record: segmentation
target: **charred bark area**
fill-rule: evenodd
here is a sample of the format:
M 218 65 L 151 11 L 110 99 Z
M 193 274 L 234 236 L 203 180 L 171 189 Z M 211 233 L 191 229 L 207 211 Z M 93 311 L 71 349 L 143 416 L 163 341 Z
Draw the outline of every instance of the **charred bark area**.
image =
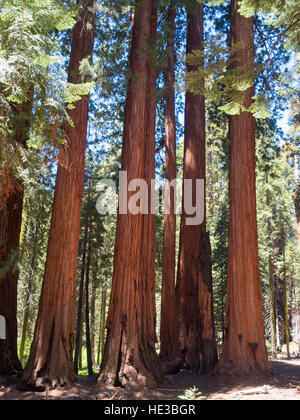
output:
M 241 112 L 240 115 L 230 117 L 230 206 L 229 249 L 228 286 L 226 334 L 223 355 L 216 369 L 217 374 L 242 375 L 253 371 L 272 372 L 268 359 L 264 335 L 263 306 L 259 274 L 256 205 L 255 144 L 255 120 L 251 112 Z M 232 27 L 231 40 L 232 45 L 242 41 L 245 46 L 235 54 L 234 67 L 252 66 L 254 62 L 254 47 L 253 18 L 244 18 L 238 12 L 238 0 L 232 0 L 231 23 Z M 244 106 L 248 109 L 251 104 L 255 91 L 254 86 L 244 92 L 245 99 Z
M 58 167 L 46 264 L 37 321 L 32 345 L 29 360 L 19 387 L 24 390 L 36 390 L 41 391 L 47 388 L 63 387 L 76 380 L 73 367 L 73 357 L 76 305 L 76 287 L 77 259 L 79 244 L 81 209 L 82 200 L 86 142 L 89 107 L 89 96 L 85 96 L 75 104 L 75 108 L 68 111 L 74 126 L 66 124 L 64 128 L 67 145 L 61 148 L 58 158 Z M 68 82 L 73 83 L 81 83 L 82 79 L 79 72 L 80 62 L 93 54 L 95 18 L 94 11 L 94 0 L 84 0 L 82 6 L 78 20 L 73 30 Z
M 156 386 L 162 375 L 158 357 L 155 350 L 156 335 L 155 330 L 155 218 L 153 214 L 122 214 L 118 214 L 114 267 L 113 284 L 107 323 L 108 335 L 99 380 L 131 389 Z M 155 112 L 156 66 L 148 44 L 155 44 L 156 34 L 157 9 L 155 0 L 144 0 L 136 3 L 130 59 L 131 76 L 127 94 L 123 143 L 122 170 L 127 172 L 128 182 L 137 178 L 146 180 L 149 188 L 155 173 Z M 128 201 L 132 197 L 133 193 L 128 193 Z
M 170 199 L 169 206 L 170 214 L 164 215 L 164 234 L 163 257 L 162 292 L 160 337 L 161 345 L 160 356 L 163 361 L 172 361 L 176 356 L 178 350 L 177 335 L 176 293 L 175 279 L 176 263 L 176 212 L 175 205 L 174 192 L 169 185 L 166 189 L 166 195 Z M 175 23 L 176 11 L 171 5 L 168 11 L 168 21 L 170 32 L 168 42 L 168 65 L 165 74 L 166 87 L 167 91 L 166 96 L 166 113 L 165 111 L 166 124 L 165 128 L 166 142 L 165 179 L 170 182 L 176 179 L 177 172 L 176 167 L 176 127 L 175 104 Z
M 197 373 L 209 372 L 215 366 L 217 359 L 217 351 L 214 324 L 212 298 L 211 247 L 205 221 L 199 226 L 187 226 L 186 221 L 187 216 L 183 210 L 181 225 L 178 274 L 176 291 L 177 297 L 179 332 L 179 351 L 184 354 L 186 367 Z M 206 148 L 205 125 L 205 103 L 204 96 L 186 92 L 185 125 L 184 179 L 193 179 L 193 197 L 196 198 L 196 180 L 206 179 Z M 187 42 L 187 54 L 195 50 L 203 50 L 203 6 L 195 2 L 188 15 Z M 188 66 L 188 72 L 196 69 L 192 66 Z

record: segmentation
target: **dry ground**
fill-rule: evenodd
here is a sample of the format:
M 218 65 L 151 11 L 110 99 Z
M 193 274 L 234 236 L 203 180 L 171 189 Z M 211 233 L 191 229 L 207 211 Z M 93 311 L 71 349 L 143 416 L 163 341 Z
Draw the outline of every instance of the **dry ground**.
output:
M 136 400 L 174 400 L 178 399 L 180 395 L 183 395 L 186 389 L 197 387 L 206 400 L 300 400 L 300 359 L 294 359 L 290 360 L 279 360 L 273 363 L 274 375 L 261 376 L 255 375 L 248 376 L 244 378 L 220 377 L 209 376 L 197 377 L 188 372 L 184 371 L 172 376 L 167 377 L 165 383 L 161 388 L 151 391 L 132 393 L 128 393 L 123 389 L 100 385 L 97 384 L 96 378 L 80 377 L 77 385 L 71 388 L 62 390 L 57 390 L 41 393 L 25 393 L 19 392 L 16 388 L 14 379 L 0 377 L 0 400 Z

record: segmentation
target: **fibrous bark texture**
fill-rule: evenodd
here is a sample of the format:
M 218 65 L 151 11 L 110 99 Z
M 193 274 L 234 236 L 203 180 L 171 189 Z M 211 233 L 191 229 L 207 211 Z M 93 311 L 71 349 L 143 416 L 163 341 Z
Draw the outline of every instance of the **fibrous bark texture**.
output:
M 161 377 L 160 363 L 155 350 L 156 335 L 155 330 L 155 219 L 153 214 L 122 214 L 118 213 L 115 251 L 113 284 L 107 324 L 108 336 L 100 376 L 100 381 L 131 388 L 155 386 Z M 155 99 L 156 71 L 154 59 L 150 51 L 156 39 L 156 25 L 157 13 L 155 0 L 140 0 L 136 5 L 130 59 L 130 67 L 131 75 L 127 95 L 124 130 L 122 164 L 122 171 L 127 171 L 128 183 L 134 179 L 142 179 L 146 181 L 149 188 L 155 175 Z M 132 197 L 133 193 L 128 193 L 128 201 Z
M 255 149 L 255 120 L 251 112 L 242 112 L 238 115 L 230 118 L 230 211 L 228 284 L 226 334 L 223 355 L 216 369 L 216 373 L 224 373 L 232 375 L 242 375 L 254 371 L 270 372 L 271 368 L 268 359 L 264 335 L 263 306 L 259 275 L 256 204 Z M 242 67 L 245 71 L 247 66 L 254 66 L 254 49 L 253 18 L 242 17 L 238 12 L 238 0 L 232 0 L 231 21 L 232 28 L 231 39 L 231 44 L 243 43 L 243 47 L 236 53 L 233 64 L 234 68 Z M 249 109 L 255 92 L 254 86 L 244 92 L 244 106 Z
M 185 354 L 185 362 L 187 367 L 198 373 L 206 373 L 214 367 L 217 361 L 217 352 L 214 327 L 211 261 L 211 251 L 209 234 L 206 230 L 206 221 L 196 226 L 188 226 L 186 222 L 187 216 L 183 209 L 181 224 L 179 259 L 177 287 L 177 302 L 179 314 L 179 341 L 180 351 Z M 196 180 L 205 180 L 206 176 L 205 104 L 204 96 L 186 92 L 185 122 L 184 179 L 193 180 L 193 197 L 196 198 Z M 187 54 L 195 50 L 203 50 L 203 5 L 199 5 L 195 0 L 194 7 L 188 15 L 187 42 Z M 192 66 L 188 66 L 188 71 L 195 70 Z
M 11 193 L 6 202 L 0 204 L 0 267 L 3 264 L 8 264 L 4 278 L 0 279 L 0 315 L 4 316 L 6 323 L 6 340 L 0 340 L 0 374 L 13 375 L 21 371 L 22 367 L 17 354 L 17 293 L 18 271 L 15 266 L 16 262 L 16 252 L 18 251 L 20 234 L 22 217 L 23 197 L 23 190 L 20 183 L 18 189 Z
M 19 273 L 17 267 L 18 255 L 22 222 L 23 202 L 23 186 L 21 180 L 10 171 L 9 167 L 9 163 L 4 160 L 0 164 L 0 178 L 1 182 L 0 189 L 0 269 L 4 270 L 4 276 L 0 281 L 0 315 L 4 316 L 6 323 L 6 340 L 0 340 L 0 374 L 13 375 L 21 371 L 22 367 L 17 354 L 17 288 Z M 30 125 L 30 117 L 32 109 L 32 100 L 33 92 L 31 89 L 28 93 L 30 100 L 20 105 L 11 104 L 11 108 L 15 115 L 17 122 L 14 135 L 15 147 L 15 154 L 19 154 L 18 147 L 25 147 Z M 9 139 L 1 138 L 5 142 Z
M 73 368 L 73 357 L 76 305 L 76 287 L 77 259 L 79 243 L 81 208 L 82 200 L 86 142 L 89 108 L 89 96 L 84 96 L 69 113 L 73 126 L 66 124 L 64 128 L 67 145 L 60 150 L 58 161 L 58 167 L 46 264 L 36 327 L 28 363 L 19 387 L 27 390 L 33 389 L 42 390 L 48 387 L 64 386 L 76 380 Z M 80 62 L 93 54 L 95 15 L 94 0 L 84 0 L 81 6 L 79 18 L 72 32 L 72 42 L 68 82 L 77 84 L 82 81 L 79 70 Z
M 174 359 L 178 350 L 177 341 L 177 326 L 175 277 L 176 263 L 176 215 L 174 191 L 167 182 L 165 191 L 167 200 L 169 201 L 169 214 L 165 214 L 164 219 L 163 269 L 162 280 L 161 326 L 160 331 L 160 339 L 161 343 L 160 356 L 162 360 L 170 361 Z M 168 40 L 168 65 L 165 73 L 166 87 L 166 112 L 165 110 L 166 124 L 165 130 L 166 142 L 165 175 L 166 180 L 170 183 L 176 179 L 176 128 L 175 105 L 175 20 L 176 15 L 174 7 L 171 6 L 168 12 L 168 21 L 170 32 Z

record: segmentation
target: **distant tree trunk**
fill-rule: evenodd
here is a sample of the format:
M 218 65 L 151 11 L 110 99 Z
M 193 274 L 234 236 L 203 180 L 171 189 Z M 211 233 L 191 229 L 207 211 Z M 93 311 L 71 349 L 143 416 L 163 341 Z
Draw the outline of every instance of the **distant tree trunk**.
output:
M 170 198 L 169 206 L 170 214 L 164 215 L 164 233 L 163 256 L 162 293 L 160 339 L 161 343 L 160 356 L 163 360 L 170 361 L 175 358 L 178 349 L 177 338 L 176 294 L 175 281 L 176 259 L 176 211 L 175 206 L 174 193 L 167 183 L 166 192 L 166 196 Z M 167 181 L 171 182 L 176 179 L 177 172 L 176 167 L 176 127 L 175 104 L 175 35 L 176 25 L 175 20 L 176 14 L 175 9 L 172 4 L 168 11 L 168 21 L 170 32 L 168 35 L 168 66 L 165 73 L 166 85 L 166 125 L 165 129 L 166 143 L 165 177 Z
M 271 225 L 269 217 L 267 222 L 268 228 L 268 233 L 270 240 L 269 249 L 270 247 L 269 254 L 269 286 L 270 308 L 270 314 L 271 340 L 271 344 L 272 358 L 277 359 L 276 344 L 276 319 L 275 304 L 274 281 L 274 263 L 273 261 L 274 255 L 272 247 L 272 232 Z M 267 208 L 269 208 L 270 204 L 269 191 L 267 191 L 266 202 Z M 268 183 L 268 175 L 266 175 L 266 186 Z
M 87 258 L 87 262 L 85 276 L 86 281 L 85 282 L 85 294 L 86 300 L 85 311 L 86 333 L 86 346 L 87 354 L 88 372 L 91 377 L 94 374 L 93 369 L 92 351 L 91 342 L 90 326 L 89 301 L 89 292 L 90 280 L 89 282 L 90 274 L 91 251 L 91 248 L 90 237 L 88 243 Z
M 98 263 L 98 257 L 96 253 L 95 262 L 93 273 L 92 291 L 91 302 L 91 338 L 92 358 L 93 362 L 96 362 L 95 340 L 96 334 L 96 297 L 97 285 Z
M 296 190 L 294 196 L 293 196 L 296 214 L 297 228 L 298 244 L 300 249 L 300 181 L 298 180 L 296 180 L 297 184 Z
M 79 360 L 81 349 L 82 344 L 83 314 L 83 303 L 84 285 L 86 264 L 87 248 L 88 236 L 88 232 L 89 216 L 87 211 L 85 222 L 85 228 L 83 242 L 83 252 L 80 278 L 78 298 L 77 307 L 77 321 L 75 342 L 74 363 L 74 370 L 76 374 L 78 374 Z
M 271 346 L 272 356 L 273 358 L 277 358 L 276 345 L 276 319 L 275 304 L 274 283 L 274 271 L 272 258 L 272 254 L 270 251 L 269 258 L 269 284 L 270 306 L 270 316 L 271 338 Z
M 78 366 L 79 370 L 82 370 L 83 368 L 83 321 L 82 319 L 81 326 L 79 340 L 79 355 Z
M 63 386 L 76 380 L 73 365 L 73 357 L 76 305 L 76 289 L 77 259 L 79 243 L 81 210 L 83 187 L 86 142 L 89 108 L 89 96 L 85 96 L 75 104 L 75 108 L 68 111 L 74 126 L 66 124 L 64 128 L 67 141 L 67 145 L 61 148 L 58 159 L 58 167 L 46 265 L 35 332 L 28 363 L 19 388 L 26 390 L 33 389 L 43 390 L 47 387 L 54 388 L 59 385 Z M 73 30 L 68 82 L 73 83 L 78 83 L 82 81 L 79 69 L 82 60 L 92 55 L 93 51 L 95 19 L 95 0 L 84 0 L 81 7 L 78 21 Z
M 99 381 L 122 385 L 127 388 L 153 387 L 161 377 L 160 365 L 155 349 L 156 334 L 155 329 L 155 216 L 151 214 L 140 214 L 134 215 L 129 212 L 126 214 L 118 214 L 112 293 L 107 323 L 108 336 Z M 122 162 L 122 171 L 127 171 L 128 183 L 137 178 L 145 180 L 149 189 L 155 176 L 155 110 L 156 72 L 155 59 L 149 48 L 149 42 L 154 46 L 156 39 L 157 11 L 156 0 L 143 0 L 136 5 L 130 60 L 131 75 L 127 95 L 125 117 Z M 127 204 L 134 193 L 130 192 L 127 198 Z
M 216 369 L 218 374 L 240 375 L 255 371 L 271 372 L 265 343 L 264 332 L 263 307 L 258 264 L 258 244 L 256 210 L 255 139 L 255 120 L 251 112 L 242 112 L 238 115 L 230 118 L 230 139 L 231 143 L 230 156 L 230 210 L 228 288 L 226 334 L 223 355 Z M 254 19 L 242 17 L 238 12 L 238 0 L 232 0 L 231 13 L 231 45 L 241 42 L 244 46 L 235 54 L 233 68 L 235 68 L 254 64 L 254 34 L 253 29 Z M 244 106 L 248 109 L 251 104 L 255 91 L 254 86 L 244 92 L 245 99 Z
M 300 305 L 299 303 L 297 304 L 296 323 L 297 340 L 298 342 L 298 352 L 300 356 Z
M 284 270 L 283 275 L 283 287 L 284 303 L 285 325 L 285 338 L 287 350 L 287 356 L 289 360 L 290 358 L 290 336 L 289 317 L 288 296 L 287 290 L 287 286 L 286 265 L 286 232 L 284 227 L 283 229 L 283 266 L 284 264 L 283 269 Z
M 280 256 L 283 255 L 284 244 L 283 239 L 281 233 L 273 241 L 272 253 L 273 275 L 274 292 L 275 306 L 276 334 L 276 340 L 277 344 L 276 347 L 278 351 L 281 351 L 282 344 L 284 344 L 285 336 L 285 315 L 284 282 L 282 276 L 280 276 L 279 271 Z
M 106 332 L 105 326 L 106 322 L 106 318 L 107 300 L 107 288 L 105 287 L 103 291 L 102 303 L 103 313 L 102 322 L 101 335 L 102 333 L 101 340 L 101 352 L 102 358 L 103 360 L 105 350 Z
M 19 355 L 21 363 L 23 363 L 24 355 L 28 326 L 29 317 L 30 313 L 31 305 L 31 300 L 33 288 L 35 271 L 36 271 L 37 257 L 37 251 L 38 239 L 35 234 L 34 238 L 34 242 L 30 266 L 30 272 L 28 280 L 27 288 L 26 293 L 26 298 L 24 316 L 22 330 L 22 335 L 20 344 L 20 348 Z
M 183 209 L 181 224 L 177 287 L 177 301 L 179 313 L 179 339 L 180 351 L 184 353 L 186 365 L 196 373 L 202 373 L 209 372 L 217 362 L 217 349 L 215 335 L 213 308 L 211 250 L 209 234 L 206 230 L 205 220 L 202 225 L 190 226 L 186 224 L 187 216 Z M 206 180 L 205 107 L 204 96 L 186 92 L 185 127 L 184 178 L 193 180 L 193 197 L 196 197 L 196 180 Z M 187 42 L 187 53 L 197 50 L 203 50 L 203 6 L 194 1 L 193 8 L 188 15 Z M 193 71 L 194 67 L 188 66 L 188 71 Z
M 295 207 L 297 226 L 298 245 L 300 250 L 300 183 L 298 167 L 298 157 L 296 154 L 295 159 L 295 174 L 296 188 L 295 193 L 293 197 Z M 300 304 L 299 300 L 297 304 L 296 315 L 297 319 L 296 320 L 296 328 L 298 340 L 298 351 L 300 355 Z
M 101 361 L 103 359 L 105 347 L 105 329 L 106 313 L 106 309 L 107 291 L 106 286 L 103 285 L 102 289 L 101 298 L 101 306 L 100 321 L 99 334 L 98 355 L 98 365 L 100 365 Z

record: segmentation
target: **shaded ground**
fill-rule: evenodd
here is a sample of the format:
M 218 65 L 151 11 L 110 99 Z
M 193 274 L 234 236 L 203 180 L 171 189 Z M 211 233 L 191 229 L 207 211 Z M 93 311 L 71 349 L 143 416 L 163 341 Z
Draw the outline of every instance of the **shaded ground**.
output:
M 185 393 L 186 390 L 196 387 L 207 400 L 300 400 L 300 359 L 295 359 L 291 360 L 282 360 L 273 362 L 274 375 L 261 376 L 255 375 L 248 376 L 244 378 L 220 377 L 209 376 L 197 377 L 188 372 L 184 371 L 172 376 L 167 377 L 164 385 L 159 389 L 151 391 L 132 393 L 128 393 L 123 389 L 100 385 L 97 384 L 96 378 L 81 377 L 77 385 L 71 388 L 63 390 L 58 390 L 41 393 L 23 393 L 16 390 L 15 380 L 0 377 L 0 400 L 113 400 L 133 400 L 137 399 L 152 400 L 175 400 Z

